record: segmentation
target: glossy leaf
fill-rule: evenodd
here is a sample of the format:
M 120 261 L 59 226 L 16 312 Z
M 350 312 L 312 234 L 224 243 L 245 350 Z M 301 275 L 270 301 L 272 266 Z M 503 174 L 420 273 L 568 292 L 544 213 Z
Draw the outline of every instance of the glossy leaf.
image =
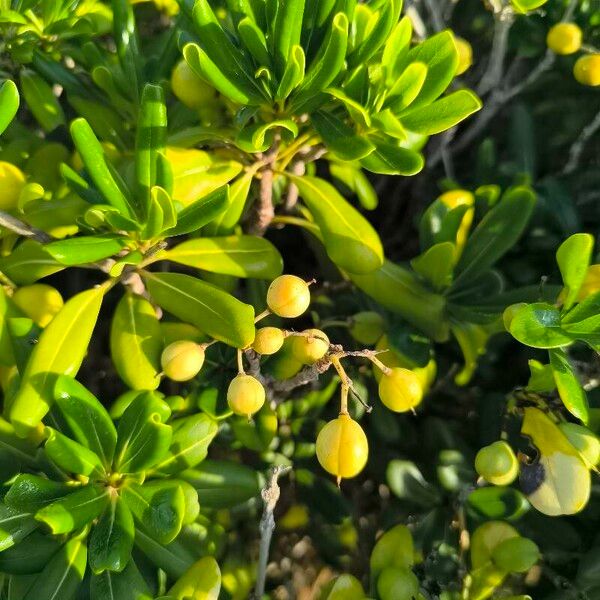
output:
M 205 230 L 207 236 L 216 235 L 227 235 L 233 233 L 236 226 L 242 217 L 249 195 L 253 178 L 252 172 L 248 172 L 239 177 L 230 185 L 229 200 L 227 208 L 208 224 Z
M 411 261 L 411 265 L 417 273 L 423 277 L 437 290 L 445 289 L 451 282 L 456 250 L 455 245 L 450 242 L 444 242 L 433 246 Z
M 44 246 L 44 250 L 50 254 L 53 258 L 62 264 L 70 266 L 92 263 L 112 256 L 118 253 L 125 247 L 126 241 L 122 236 L 106 234 L 107 235 L 85 236 L 81 236 L 49 243 Z
M 21 474 L 16 477 L 11 486 L 4 499 L 4 503 L 8 506 L 24 512 L 34 513 L 45 506 L 73 491 L 73 488 L 64 483 L 56 482 L 40 476 L 31 474 Z
M 63 498 L 59 499 L 38 511 L 35 516 L 37 520 L 49 526 L 53 534 L 57 535 L 71 532 L 90 523 L 100 515 L 109 502 L 109 493 L 107 489 L 91 485 L 86 485 L 79 490 L 75 491 Z
M 11 406 L 10 418 L 18 434 L 24 434 L 36 427 L 48 411 L 52 401 L 57 375 L 75 376 L 84 358 L 99 312 L 105 290 L 102 286 L 79 293 L 70 299 L 45 329 L 33 351 L 22 378 L 21 386 Z
M 577 377 L 565 351 L 561 348 L 557 348 L 549 350 L 550 363 L 559 395 L 563 403 L 569 412 L 579 419 L 586 425 L 589 419 L 589 409 L 586 393 Z
M 182 575 L 168 592 L 170 596 L 177 600 L 189 599 L 194 600 L 218 600 L 221 587 L 221 572 L 218 564 L 215 558 L 209 556 L 201 559 L 196 562 Z
M 152 297 L 161 307 L 180 319 L 197 327 L 212 337 L 239 348 L 247 347 L 254 339 L 254 311 L 253 307 L 238 300 L 224 291 L 191 276 L 173 273 L 155 273 L 145 272 L 143 276 Z
M 421 62 L 413 62 L 406 67 L 398 79 L 390 89 L 389 95 L 384 104 L 384 107 L 391 109 L 393 113 L 398 113 L 407 108 L 418 96 L 424 84 L 427 74 L 427 66 Z
M 46 454 L 56 465 L 67 473 L 72 473 L 88 477 L 100 477 L 104 474 L 105 470 L 101 460 L 94 452 L 81 444 L 69 438 L 58 431 L 51 428 L 46 428 L 47 441 L 44 448 Z
M 515 338 L 524 344 L 538 348 L 556 348 L 571 344 L 573 339 L 568 333 L 561 328 L 560 314 L 557 308 L 551 305 L 543 303 L 535 303 L 524 306 L 514 316 L 510 325 L 510 332 Z
M 40 243 L 32 240 L 26 240 L 20 244 L 8 255 L 0 258 L 0 269 L 10 280 L 19 285 L 29 285 L 45 277 L 63 270 L 65 266 L 52 257 L 44 248 Z
M 81 384 L 71 377 L 58 376 L 54 390 L 54 401 L 52 413 L 60 418 L 68 429 L 70 437 L 91 450 L 99 457 L 106 468 L 110 466 L 113 457 L 117 436 L 115 427 L 109 415 L 104 407 L 94 395 Z
M 227 209 L 229 202 L 229 187 L 223 186 L 204 197 L 189 205 L 180 212 L 177 216 L 177 225 L 166 232 L 167 236 L 176 236 L 197 231 L 202 227 L 212 221 Z
M 25 100 L 34 117 L 46 132 L 50 132 L 62 125 L 66 123 L 64 112 L 60 103 L 54 93 L 51 86 L 38 74 L 28 69 L 23 69 L 20 76 L 21 88 Z
M 181 529 L 185 512 L 185 501 L 184 494 L 180 486 L 174 481 L 151 481 L 142 486 L 134 484 L 129 485 L 123 489 L 122 496 L 130 509 L 137 523 L 154 539 L 162 544 L 167 544 L 175 538 Z
M 283 261 L 277 249 L 268 241 L 263 238 L 246 235 L 193 239 L 182 243 L 171 249 L 161 252 L 158 256 L 159 260 L 168 260 L 207 271 L 241 277 L 251 277 L 271 280 L 280 275 L 283 269 Z
M 3 133 L 14 117 L 19 107 L 19 94 L 16 86 L 13 81 L 7 80 L 2 85 L 0 88 L 0 134 Z
M 178 419 L 172 422 L 173 434 L 171 445 L 163 459 L 155 465 L 153 471 L 159 475 L 167 475 L 177 473 L 182 470 L 194 467 L 206 457 L 209 445 L 218 432 L 218 427 L 216 422 L 204 413 Z
M 383 249 L 379 237 L 368 221 L 342 197 L 332 185 L 321 179 L 309 176 L 297 177 L 287 175 L 298 188 L 301 196 L 307 205 L 320 229 L 328 255 L 337 265 L 352 273 L 368 273 L 380 267 L 383 263 Z
M 569 309 L 577 299 L 579 291 L 585 279 L 590 262 L 594 245 L 594 238 L 589 234 L 582 233 L 572 235 L 560 245 L 556 254 L 557 262 L 560 270 L 565 288 L 564 309 Z
M 0 504 L 0 552 L 17 544 L 38 526 L 32 515 L 19 509 Z
M 110 346 L 113 363 L 120 377 L 130 388 L 138 390 L 152 390 L 157 388 L 160 382 L 160 358 L 162 347 L 160 324 L 153 306 L 144 298 L 128 291 L 120 300 L 115 310 L 111 326 L 110 339 Z
M 362 166 L 368 171 L 379 174 L 396 175 L 413 175 L 421 171 L 424 165 L 424 160 L 422 155 L 418 152 L 402 147 L 390 141 L 385 141 L 377 138 L 375 150 L 360 161 Z
M 375 149 L 375 145 L 366 137 L 357 133 L 340 119 L 328 112 L 324 111 L 318 111 L 311 116 L 314 125 L 317 131 L 330 151 L 343 160 L 351 161 L 363 158 L 371 153 Z
M 150 591 L 148 586 L 138 569 L 133 560 L 129 560 L 125 568 L 120 572 L 115 572 L 107 570 L 91 578 L 90 587 L 90 600 L 112 600 L 129 597 L 137 599 L 150 597 Z
M 51 559 L 62 546 L 62 542 L 37 530 L 30 533 L 22 540 L 18 544 L 0 552 L 0 570 L 5 573 L 21 575 L 37 574 L 48 564 Z
M 133 518 L 129 509 L 125 502 L 116 495 L 111 497 L 108 505 L 93 528 L 88 542 L 89 558 L 89 564 L 94 574 L 99 574 L 107 570 L 117 572 L 123 571 L 131 557 L 135 532 Z
M 489 519 L 505 519 L 510 520 L 520 518 L 529 508 L 529 503 L 520 491 L 510 487 L 494 486 L 490 486 L 477 489 L 470 493 L 467 500 L 470 509 L 474 511 L 477 515 Z

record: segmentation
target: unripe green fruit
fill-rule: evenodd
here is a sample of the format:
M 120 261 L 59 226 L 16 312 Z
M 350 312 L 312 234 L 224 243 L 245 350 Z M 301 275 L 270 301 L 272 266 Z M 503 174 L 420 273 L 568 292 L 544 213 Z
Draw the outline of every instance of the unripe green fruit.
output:
M 549 31 L 547 35 L 546 41 L 548 48 L 557 54 L 563 55 L 567 55 L 575 53 L 580 49 L 582 42 L 582 32 L 578 25 L 571 23 L 562 22 L 553 26 Z
M 579 57 L 574 66 L 573 73 L 575 78 L 580 84 L 593 87 L 600 86 L 600 54 L 590 54 Z
M 386 532 L 377 540 L 370 557 L 370 567 L 372 576 L 376 577 L 383 570 L 388 567 L 399 567 L 409 569 L 414 563 L 414 547 L 412 534 L 406 525 L 399 524 Z
M 187 381 L 196 376 L 201 369 L 203 365 L 205 357 L 205 352 L 203 346 L 187 340 L 181 340 L 169 344 L 163 351 L 161 357 L 161 364 L 164 375 L 174 381 Z
M 376 343 L 384 333 L 384 319 L 379 313 L 372 311 L 364 311 L 356 314 L 351 318 L 351 324 L 349 330 L 352 337 L 359 343 L 367 345 L 372 345 Z
M 339 479 L 344 478 L 351 478 L 359 474 L 365 466 L 368 456 L 368 442 L 365 434 L 360 425 L 347 414 L 340 414 L 338 418 L 327 423 L 318 434 L 316 442 L 316 453 L 320 464 L 325 470 Z
M 503 320 L 504 328 L 505 326 L 506 331 L 510 331 L 510 326 L 513 319 L 519 311 L 527 305 L 526 303 L 516 303 L 507 307 L 504 311 L 502 316 Z
M 292 337 L 292 354 L 295 359 L 307 365 L 313 364 L 325 356 L 329 349 L 330 343 L 326 334 L 322 331 L 318 329 L 309 329 L 302 332 L 302 335 Z
M 191 109 L 200 109 L 207 103 L 213 101 L 216 95 L 215 89 L 202 80 L 189 66 L 185 60 L 181 60 L 175 67 L 172 73 L 171 80 L 171 84 L 173 92 L 180 101 Z
M 227 393 L 227 398 L 228 404 L 232 411 L 236 414 L 250 417 L 261 409 L 265 401 L 265 390 L 261 383 L 255 378 L 247 374 L 240 373 L 230 382 Z
M 17 207 L 21 192 L 26 183 L 26 178 L 22 171 L 11 163 L 4 161 L 0 161 L 0 210 L 9 210 Z
M 32 285 L 22 287 L 16 290 L 12 297 L 13 302 L 29 317 L 40 327 L 46 327 L 54 317 L 62 308 L 64 303 L 61 295 L 56 289 L 49 285 L 36 283 Z
M 310 293 L 308 284 L 302 279 L 293 275 L 282 275 L 274 280 L 270 285 L 267 292 L 267 304 L 270 310 L 275 314 L 281 317 L 288 318 L 295 318 L 303 314 L 308 308 L 310 304 Z
M 382 375 L 379 385 L 379 396 L 384 405 L 391 410 L 395 412 L 406 412 L 418 406 L 422 400 L 423 396 L 423 389 L 419 377 L 411 370 L 400 367 L 391 368 L 391 373 Z
M 281 329 L 274 327 L 264 327 L 256 330 L 255 338 L 252 347 L 258 354 L 265 355 L 272 355 L 279 351 L 282 347 L 285 340 L 285 334 Z
M 523 537 L 513 537 L 502 542 L 492 551 L 492 561 L 501 569 L 507 572 L 513 572 L 522 573 L 527 571 L 537 563 L 540 557 L 539 547 L 531 540 Z
M 596 466 L 600 461 L 600 441 L 594 433 L 585 427 L 574 423 L 561 423 L 559 428 L 567 438 L 572 445 L 577 449 L 587 466 L 591 468 Z
M 475 468 L 478 474 L 491 484 L 502 486 L 508 485 L 514 481 L 518 474 L 519 468 L 518 461 L 511 447 L 504 441 L 498 441 L 479 450 L 475 459 Z
M 393 567 L 388 567 L 382 571 L 377 581 L 377 591 L 381 600 L 413 600 L 419 593 L 419 581 L 412 571 L 405 568 Z

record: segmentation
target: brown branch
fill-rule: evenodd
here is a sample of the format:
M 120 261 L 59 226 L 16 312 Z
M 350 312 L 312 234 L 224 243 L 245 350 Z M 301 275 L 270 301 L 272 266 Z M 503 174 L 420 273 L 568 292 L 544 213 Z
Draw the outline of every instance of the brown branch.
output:
M 43 231 L 34 227 L 33 227 L 10 214 L 0 210 L 0 226 L 10 230 L 20 235 L 40 242 L 41 243 L 48 243 L 53 239 L 50 235 Z

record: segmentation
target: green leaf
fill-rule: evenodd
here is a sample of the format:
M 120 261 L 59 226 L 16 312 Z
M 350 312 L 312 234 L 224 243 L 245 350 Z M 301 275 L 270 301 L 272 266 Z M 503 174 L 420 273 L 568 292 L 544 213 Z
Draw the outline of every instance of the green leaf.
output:
M 452 280 L 453 271 L 453 267 L 455 260 L 456 249 L 455 244 L 448 242 L 444 242 L 439 244 L 436 244 L 417 257 L 411 260 L 411 265 L 416 272 L 427 280 L 435 290 L 439 291 L 449 286 Z
M 81 236 L 49 243 L 44 246 L 45 251 L 49 253 L 53 258 L 62 264 L 70 266 L 92 263 L 112 256 L 119 253 L 126 246 L 126 240 L 122 236 L 107 234 L 104 235 L 88 236 Z
M 50 480 L 36 475 L 28 474 L 20 474 L 14 480 L 4 499 L 5 504 L 17 510 L 34 513 L 45 506 L 73 491 L 73 487 L 66 484 Z
M 40 243 L 33 240 L 25 240 L 20 244 L 8 255 L 0 258 L 0 271 L 6 275 L 10 280 L 19 285 L 28 285 L 34 283 L 40 279 L 58 272 L 64 269 L 64 265 L 54 259 L 44 248 Z
M 394 459 L 388 463 L 386 471 L 386 478 L 389 486 L 394 495 L 401 499 L 405 500 L 423 507 L 434 505 L 439 501 L 439 496 L 440 492 L 432 485 L 426 481 L 418 467 L 412 462 L 404 460 Z
M 545 4 L 549 0 L 511 0 L 511 4 L 516 8 L 518 12 L 525 13 L 536 10 Z
M 118 209 L 121 214 L 128 217 L 133 217 L 135 212 L 131 203 L 125 194 L 120 184 L 116 181 L 105 156 L 104 150 L 87 121 L 81 117 L 71 123 L 70 131 L 75 145 L 80 155 L 87 172 L 95 185 L 102 194 L 107 203 Z
M 306 60 L 302 46 L 293 46 L 275 95 L 275 101 L 283 101 L 294 91 L 303 80 L 305 72 Z
M 271 52 L 274 56 L 278 76 L 282 76 L 293 47 L 300 43 L 300 38 L 305 5 L 305 0 L 287 0 L 286 2 L 278 3 L 277 9 L 272 22 L 272 30 L 269 40 L 271 44 Z
M 91 450 L 99 457 L 106 468 L 110 467 L 114 453 L 117 435 L 115 427 L 105 408 L 93 394 L 73 378 L 66 376 L 58 376 L 54 390 L 54 401 L 52 413 L 62 420 L 61 427 L 66 426 L 70 437 Z
M 537 348 L 555 348 L 572 344 L 573 337 L 561 328 L 560 313 L 556 307 L 545 303 L 534 303 L 522 307 L 514 316 L 510 325 L 510 332 L 517 340 L 526 345 Z
M 351 273 L 368 273 L 380 267 L 383 263 L 383 249 L 379 237 L 368 221 L 342 197 L 332 185 L 321 179 L 309 176 L 298 177 L 285 174 L 298 188 L 301 196 L 308 207 L 322 233 L 327 253 L 333 262 Z
M 252 343 L 255 331 L 254 322 L 254 308 L 250 305 L 243 303 L 224 291 L 191 276 L 173 273 L 158 273 L 144 272 L 143 276 L 152 297 L 161 307 L 180 319 L 197 327 L 212 337 L 235 347 L 244 348 Z
M 61 547 L 63 542 L 51 536 L 36 530 L 31 533 L 16 545 L 0 552 L 0 570 L 5 573 L 21 575 L 36 574 L 42 570 Z
M 139 89 L 141 77 L 141 64 L 142 56 L 140 52 L 136 26 L 132 4 L 126 0 L 112 0 L 113 22 L 113 35 L 116 43 L 119 60 L 128 89 L 132 91 L 134 100 L 137 102 L 139 97 Z
M 13 81 L 7 80 L 2 85 L 0 88 L 0 135 L 5 130 L 15 116 L 19 106 L 19 94 L 16 86 Z
M 592 255 L 594 244 L 594 239 L 592 235 L 583 233 L 579 233 L 571 236 L 561 244 L 556 253 L 556 258 L 562 277 L 565 288 L 565 296 L 563 304 L 565 310 L 569 309 L 575 302 L 578 296 L 579 291 L 585 279 Z
M 230 187 L 229 199 L 229 203 L 225 211 L 221 212 L 218 216 L 209 223 L 205 230 L 206 235 L 225 235 L 233 233 L 236 226 L 242 217 L 248 198 L 254 175 L 250 172 L 247 172 L 232 183 Z
M 585 424 L 589 422 L 589 409 L 586 393 L 576 375 L 565 351 L 561 347 L 549 350 L 550 363 L 560 398 L 569 412 Z
M 451 31 L 447 30 L 434 35 L 411 49 L 406 55 L 402 69 L 414 62 L 420 62 L 425 64 L 427 68 L 427 76 L 419 94 L 412 104 L 413 108 L 427 105 L 439 97 L 448 86 L 455 74 L 458 64 L 458 54 L 454 40 L 454 36 Z
M 21 88 L 26 103 L 35 118 L 45 131 L 49 132 L 66 123 L 65 116 L 61 105 L 54 93 L 51 86 L 41 77 L 36 73 L 28 69 L 23 69 L 20 76 Z
M 125 568 L 120 572 L 115 572 L 107 570 L 91 578 L 90 587 L 90 600 L 114 600 L 122 598 L 130 598 L 133 600 L 142 600 L 142 598 L 150 597 L 150 591 L 144 579 L 138 569 L 133 560 L 129 560 Z
M 45 445 L 45 453 L 57 466 L 66 472 L 89 477 L 102 477 L 105 472 L 105 469 L 100 458 L 91 450 L 54 429 L 47 427 L 45 431 L 47 438 Z
M 490 335 L 488 331 L 483 327 L 475 323 L 465 322 L 453 322 L 450 326 L 452 332 L 459 344 L 464 360 L 464 365 L 460 372 L 455 376 L 455 382 L 459 385 L 466 385 L 471 379 L 477 367 L 479 356 L 485 353 L 486 345 Z
M 265 35 L 258 25 L 249 17 L 243 17 L 238 24 L 238 32 L 240 39 L 252 56 L 257 64 L 263 66 L 272 68 L 271 57 L 267 48 L 267 44 Z
M 471 492 L 468 496 L 467 500 L 469 508 L 478 516 L 488 519 L 504 519 L 508 520 L 517 519 L 523 515 L 529 508 L 529 503 L 522 493 L 512 487 L 494 486 L 490 486 L 477 489 Z
M 207 271 L 239 277 L 267 279 L 272 280 L 281 274 L 283 269 L 283 261 L 277 249 L 266 239 L 248 235 L 238 235 L 234 236 L 193 239 L 182 243 L 171 249 L 164 251 L 157 255 L 156 260 L 168 260 Z
M 172 199 L 168 192 L 163 188 L 157 185 L 151 188 L 151 200 L 160 207 L 162 216 L 161 231 L 164 229 L 171 229 L 177 224 L 177 213 Z M 169 165 L 168 161 L 166 164 Z
M 178 214 L 176 226 L 166 231 L 166 235 L 170 237 L 195 232 L 215 219 L 227 209 L 229 202 L 229 186 L 223 186 L 204 197 L 187 206 Z
M 362 166 L 368 171 L 379 174 L 398 175 L 413 175 L 421 171 L 424 165 L 424 160 L 422 155 L 418 152 L 399 146 L 396 142 L 386 141 L 379 139 L 372 139 L 376 144 L 376 149 L 370 154 L 360 161 Z
M 292 119 L 279 119 L 265 124 L 261 123 L 251 124 L 244 127 L 239 131 L 235 142 L 238 147 L 244 151 L 249 153 L 264 152 L 270 148 L 273 144 L 275 134 L 278 133 L 284 141 L 297 137 L 298 133 L 298 126 Z
M 166 572 L 171 578 L 175 579 L 179 577 L 193 564 L 197 557 L 197 554 L 191 551 L 177 540 L 166 546 L 158 542 L 139 529 L 136 532 L 135 544 L 151 562 Z
M 22 378 L 21 386 L 10 408 L 10 418 L 18 434 L 24 436 L 32 429 L 36 428 L 48 411 L 53 398 L 54 387 L 57 375 L 75 376 L 84 358 L 99 312 L 105 290 L 105 287 L 99 287 L 82 292 L 68 300 L 64 306 L 42 333 L 32 353 Z
M 144 531 L 154 539 L 162 544 L 167 544 L 175 539 L 181 529 L 185 512 L 185 500 L 183 491 L 176 481 L 151 481 L 142 486 L 134 484 L 123 487 L 122 496 L 129 507 L 136 521 Z
M 31 514 L 22 511 L 0 503 L 0 552 L 17 544 L 36 528 L 38 525 Z
M 130 388 L 138 390 L 152 390 L 157 388 L 160 382 L 160 357 L 162 350 L 162 340 L 160 326 L 154 307 L 144 298 L 128 291 L 119 302 L 115 310 L 111 326 L 110 339 L 111 358 L 120 377 Z
M 157 180 L 159 168 L 159 154 L 165 152 L 167 129 L 167 114 L 162 86 L 158 85 L 146 84 L 142 94 L 140 113 L 138 118 L 135 154 L 135 170 L 137 187 L 140 195 L 146 203 L 150 201 L 150 189 L 159 182 Z
M 509 250 L 513 248 L 525 229 L 532 214 L 536 201 L 535 193 L 529 188 L 523 186 L 513 188 L 504 194 L 500 202 L 486 214 L 468 239 L 459 262 L 455 270 L 456 276 L 454 286 L 456 287 L 465 280 L 469 281 L 486 271 Z
M 80 536 L 66 542 L 64 546 L 50 560 L 22 600 L 73 600 L 80 584 L 83 580 L 86 569 L 87 557 L 87 550 L 84 538 Z
M 358 200 L 365 209 L 372 210 L 376 208 L 378 204 L 378 197 L 372 185 L 360 167 L 347 163 L 339 163 L 331 162 L 329 166 L 331 175 L 350 190 L 357 195 Z
M 147 469 L 153 466 L 162 459 L 169 448 L 172 437 L 172 428 L 164 423 L 170 415 L 170 410 L 168 406 L 156 393 L 147 392 L 139 395 L 134 399 L 124 412 L 119 421 L 117 432 L 117 445 L 115 450 L 114 469 L 120 473 L 136 473 Z
M 110 498 L 109 503 L 93 528 L 89 540 L 89 565 L 96 576 L 106 570 L 120 572 L 125 568 L 131 556 L 135 532 L 132 514 L 125 502 L 116 495 Z
M 357 133 L 343 121 L 332 114 L 324 111 L 318 111 L 311 115 L 312 121 L 317 131 L 330 151 L 343 160 L 351 161 L 360 159 L 365 157 L 375 150 L 375 145 L 366 137 Z
M 444 97 L 428 105 L 416 108 L 403 113 L 400 118 L 402 123 L 408 130 L 425 135 L 432 135 L 449 129 L 475 112 L 481 109 L 483 103 L 474 93 L 468 90 L 459 90 Z
M 195 466 L 206 458 L 209 445 L 218 432 L 218 426 L 216 422 L 204 413 L 178 419 L 172 422 L 173 436 L 169 450 L 162 460 L 154 466 L 153 472 L 161 476 L 167 476 Z
M 413 32 L 412 23 L 408 16 L 404 16 L 396 25 L 385 44 L 381 62 L 382 66 L 385 70 L 386 74 L 386 81 L 387 85 L 393 85 L 401 77 L 401 73 L 398 68 L 402 63 L 410 47 Z
M 383 106 L 390 109 L 393 113 L 398 113 L 408 107 L 418 96 L 423 86 L 427 76 L 427 66 L 421 62 L 413 62 L 406 67 L 400 76 L 391 88 L 387 98 Z
M 241 504 L 258 495 L 263 484 L 263 480 L 260 473 L 244 465 L 229 461 L 205 460 L 195 468 L 184 471 L 178 475 L 196 489 L 201 506 L 205 508 L 229 508 Z
M 91 485 L 87 485 L 81 488 L 43 508 L 36 513 L 35 519 L 49 526 L 53 534 L 57 535 L 71 532 L 90 523 L 100 515 L 109 502 L 110 497 L 107 488 Z
M 221 573 L 217 561 L 210 555 L 199 560 L 186 571 L 178 580 L 168 592 L 169 596 L 177 600 L 188 598 L 194 600 L 218 600 L 221 587 Z

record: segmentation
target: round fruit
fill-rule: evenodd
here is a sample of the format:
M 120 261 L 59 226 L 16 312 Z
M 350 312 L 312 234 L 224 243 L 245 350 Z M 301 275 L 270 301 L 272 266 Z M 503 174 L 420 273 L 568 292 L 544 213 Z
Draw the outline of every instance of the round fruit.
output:
M 472 47 L 470 43 L 464 39 L 460 37 L 455 37 L 455 43 L 458 53 L 459 60 L 456 75 L 461 75 L 471 67 L 472 63 L 473 54 Z
M 189 66 L 185 60 L 181 60 L 173 70 L 171 78 L 171 84 L 173 92 L 180 101 L 191 109 L 201 109 L 205 103 L 213 100 L 215 96 L 215 90 L 201 79 Z
M 406 568 L 392 567 L 388 567 L 382 571 L 377 581 L 377 591 L 381 600 L 413 600 L 419 593 L 419 581 L 412 571 Z
M 294 318 L 300 316 L 308 309 L 310 302 L 310 293 L 308 284 L 302 279 L 293 275 L 282 275 L 274 280 L 270 285 L 267 292 L 267 305 L 272 312 L 281 317 L 290 318 Z
M 28 316 L 41 327 L 46 327 L 54 317 L 62 308 L 64 303 L 61 295 L 54 287 L 40 283 L 22 287 L 16 290 L 12 297 L 15 304 Z
M 391 410 L 395 412 L 405 412 L 415 408 L 422 401 L 423 395 L 423 388 L 419 377 L 412 371 L 408 369 L 400 367 L 391 368 L 390 374 L 384 374 L 379 383 L 379 396 L 384 405 Z
M 200 345 L 188 340 L 181 340 L 169 344 L 163 351 L 161 357 L 161 364 L 164 375 L 174 381 L 187 381 L 196 376 L 203 366 L 205 355 L 204 348 Z
M 546 41 L 548 48 L 558 55 L 567 55 L 575 53 L 580 49 L 582 42 L 582 32 L 578 25 L 571 23 L 562 22 L 555 25 L 550 29 L 547 35 Z
M 367 461 L 368 455 L 368 442 L 365 434 L 360 425 L 347 414 L 340 414 L 338 418 L 327 423 L 318 434 L 316 444 L 316 454 L 321 465 L 325 470 L 339 479 L 344 478 L 352 478 L 362 471 Z
M 509 331 L 513 319 L 520 310 L 528 304 L 524 303 L 516 303 L 509 306 L 504 310 L 502 318 L 503 318 L 503 323 L 506 331 Z
M 264 327 L 256 330 L 255 338 L 252 347 L 258 354 L 265 355 L 271 355 L 276 353 L 282 348 L 285 338 L 284 332 L 280 329 L 275 327 Z
M 308 365 L 313 364 L 325 356 L 329 349 L 330 343 L 326 334 L 322 331 L 318 329 L 309 329 L 302 332 L 304 335 L 292 336 L 292 354 L 296 360 Z
M 539 547 L 531 540 L 523 537 L 514 537 L 501 542 L 492 552 L 492 560 L 498 567 L 507 572 L 513 572 L 522 573 L 527 571 L 536 564 L 540 557 Z
M 574 423 L 561 423 L 559 428 L 567 438 L 572 445 L 578 450 L 585 463 L 591 468 L 596 466 L 600 461 L 600 441 L 594 433 L 585 427 Z
M 263 405 L 265 401 L 265 390 L 261 383 L 254 377 L 242 373 L 239 374 L 230 382 L 227 393 L 227 397 L 228 405 L 235 414 L 247 416 L 249 417 L 258 411 Z
M 21 192 L 26 182 L 25 176 L 21 170 L 9 162 L 0 161 L 0 210 L 10 210 L 17 206 Z
M 349 330 L 352 337 L 359 343 L 367 345 L 373 345 L 380 339 L 383 334 L 384 323 L 384 319 L 379 313 L 372 311 L 363 311 L 354 315 L 351 319 L 351 324 Z
M 589 54 L 578 58 L 573 69 L 574 77 L 580 84 L 593 87 L 600 86 L 600 54 Z
M 480 449 L 475 458 L 475 468 L 478 474 L 491 484 L 503 486 L 508 485 L 514 481 L 518 474 L 519 468 L 518 461 L 512 449 L 508 443 L 501 440 Z
M 370 567 L 372 576 L 376 577 L 381 571 L 388 567 L 393 567 L 410 568 L 414 563 L 414 547 L 412 534 L 406 525 L 399 524 L 386 532 L 378 539 L 372 551 L 370 559 Z

